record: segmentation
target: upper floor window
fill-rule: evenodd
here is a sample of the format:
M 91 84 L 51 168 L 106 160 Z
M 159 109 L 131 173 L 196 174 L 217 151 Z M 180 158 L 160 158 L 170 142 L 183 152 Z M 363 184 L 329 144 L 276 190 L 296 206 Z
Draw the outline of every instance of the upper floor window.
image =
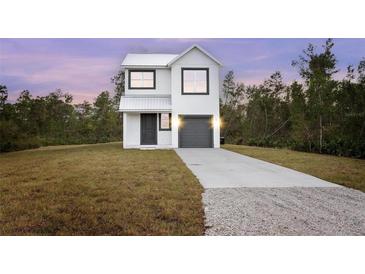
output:
M 129 70 L 129 89 L 155 89 L 155 70 Z
M 207 68 L 182 68 L 182 94 L 209 94 L 209 69 Z

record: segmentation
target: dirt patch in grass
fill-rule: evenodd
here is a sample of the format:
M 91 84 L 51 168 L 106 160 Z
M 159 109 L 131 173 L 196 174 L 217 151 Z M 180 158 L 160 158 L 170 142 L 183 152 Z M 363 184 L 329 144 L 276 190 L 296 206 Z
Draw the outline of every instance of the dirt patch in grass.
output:
M 342 157 L 301 152 L 284 149 L 279 149 L 255 147 L 238 145 L 224 145 L 223 148 L 245 155 L 270 162 L 276 164 L 309 174 L 328 181 L 365 192 L 365 160 Z
M 202 235 L 204 231 L 203 209 L 201 199 L 202 188 L 194 176 L 172 150 L 141 151 L 137 150 L 123 150 L 120 143 L 111 143 L 107 144 L 52 147 L 11 153 L 0 155 L 0 235 Z

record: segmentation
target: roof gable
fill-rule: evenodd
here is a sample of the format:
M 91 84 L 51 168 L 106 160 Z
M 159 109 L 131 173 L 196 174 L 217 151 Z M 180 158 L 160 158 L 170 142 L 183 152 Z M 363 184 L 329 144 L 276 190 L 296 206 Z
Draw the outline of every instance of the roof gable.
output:
M 197 45 L 193 45 L 180 54 L 178 55 L 174 58 L 168 63 L 168 66 L 170 66 L 178 60 L 194 49 L 198 49 L 201 52 L 207 56 L 219 65 L 222 66 L 222 63 L 205 50 L 199 46 Z

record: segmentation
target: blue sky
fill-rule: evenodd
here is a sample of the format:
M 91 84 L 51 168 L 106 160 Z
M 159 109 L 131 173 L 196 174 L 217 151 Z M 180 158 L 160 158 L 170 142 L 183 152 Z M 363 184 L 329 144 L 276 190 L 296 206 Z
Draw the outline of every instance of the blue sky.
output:
M 291 62 L 299 56 L 309 43 L 317 45 L 319 50 L 325 39 L 184 39 L 106 39 L 0 39 L 0 84 L 8 86 L 10 100 L 16 99 L 20 92 L 25 89 L 30 90 L 33 95 L 45 95 L 57 88 L 61 89 L 74 95 L 74 101 L 79 102 L 86 100 L 92 101 L 101 91 L 114 89 L 110 80 L 117 72 L 122 60 L 127 53 L 179 53 L 193 44 L 198 44 L 218 58 L 224 65 L 222 76 L 229 70 L 234 70 L 237 79 L 247 84 L 256 84 L 261 82 L 277 70 L 281 71 L 286 82 L 299 78 L 297 71 L 291 66 Z M 334 51 L 337 58 L 340 71 L 337 77 L 341 78 L 345 74 L 347 65 L 357 65 L 361 59 L 365 57 L 365 39 L 334 39 L 335 44 Z

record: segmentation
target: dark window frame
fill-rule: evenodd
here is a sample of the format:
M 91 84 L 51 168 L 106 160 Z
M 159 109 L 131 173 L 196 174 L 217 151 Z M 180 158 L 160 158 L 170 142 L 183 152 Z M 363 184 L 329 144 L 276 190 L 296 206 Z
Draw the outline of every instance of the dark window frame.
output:
M 128 87 L 130 90 L 147 89 L 156 89 L 156 70 L 146 69 L 131 69 L 133 70 L 128 70 Z M 153 74 L 153 87 L 132 87 L 131 84 L 131 73 L 134 72 L 152 72 Z
M 163 113 L 159 113 L 159 121 L 158 119 L 159 127 L 159 131 L 171 131 L 172 125 L 172 115 L 173 114 L 169 113 L 169 128 L 167 129 L 161 128 L 161 114 Z
M 185 67 L 181 68 L 181 94 L 184 95 L 209 95 L 209 68 L 203 67 L 198 67 L 200 68 L 194 67 Z M 207 91 L 203 93 L 194 93 L 184 92 L 184 71 L 187 70 L 202 70 L 206 71 L 206 89 Z

